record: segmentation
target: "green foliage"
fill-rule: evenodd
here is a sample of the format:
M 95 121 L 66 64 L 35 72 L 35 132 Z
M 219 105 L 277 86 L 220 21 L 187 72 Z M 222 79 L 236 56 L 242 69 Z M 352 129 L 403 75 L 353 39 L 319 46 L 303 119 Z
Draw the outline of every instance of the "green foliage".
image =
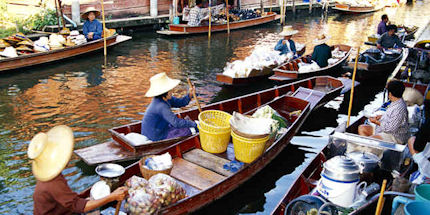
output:
M 47 9 L 40 13 L 32 16 L 29 18 L 28 18 L 27 22 L 31 22 L 32 24 L 33 29 L 40 30 L 42 30 L 43 27 L 47 25 L 55 25 L 57 22 L 56 12 L 55 10 Z

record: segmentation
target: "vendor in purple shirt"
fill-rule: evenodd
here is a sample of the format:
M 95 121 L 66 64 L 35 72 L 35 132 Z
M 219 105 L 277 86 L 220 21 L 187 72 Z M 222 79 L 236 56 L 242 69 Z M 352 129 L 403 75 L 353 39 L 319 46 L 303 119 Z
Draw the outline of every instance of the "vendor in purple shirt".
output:
M 99 16 L 100 16 L 100 12 L 93 7 L 90 7 L 86 9 L 86 10 L 82 15 L 82 19 L 86 20 L 83 26 L 83 33 L 87 39 L 88 40 L 95 40 L 103 38 L 101 37 L 103 30 L 102 24 L 97 20 L 95 18 Z
M 382 15 L 381 19 L 382 19 L 380 23 L 378 24 L 377 33 L 377 34 L 381 35 L 385 33 L 386 31 L 387 33 L 387 24 L 389 20 L 387 15 L 385 14 L 383 15 Z
M 141 134 L 145 136 L 152 141 L 156 141 L 178 137 L 191 135 L 190 127 L 197 129 L 197 125 L 194 121 L 178 118 L 171 110 L 172 107 L 179 108 L 188 105 L 191 99 L 191 95 L 195 92 L 195 87 L 191 88 L 187 94 L 181 98 L 177 98 L 171 95 L 171 92 L 181 81 L 176 79 L 171 79 L 164 73 L 159 73 L 150 78 L 150 87 L 145 96 L 148 97 L 153 97 L 151 104 L 148 107 L 144 115 L 142 122 Z

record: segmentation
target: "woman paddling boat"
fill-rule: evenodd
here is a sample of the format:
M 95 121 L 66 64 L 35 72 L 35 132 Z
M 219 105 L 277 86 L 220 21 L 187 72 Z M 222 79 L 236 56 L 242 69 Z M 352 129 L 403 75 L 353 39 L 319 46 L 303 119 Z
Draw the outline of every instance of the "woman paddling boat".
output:
M 164 73 L 159 73 L 150 78 L 150 87 L 144 96 L 149 97 L 153 97 L 152 101 L 145 113 L 142 122 L 141 134 L 147 137 L 149 140 L 156 141 L 165 139 L 191 135 L 191 128 L 197 129 L 197 125 L 194 121 L 179 118 L 171 111 L 171 107 L 179 108 L 188 105 L 195 90 L 193 86 L 183 98 L 177 98 L 172 96 L 171 92 L 180 82 L 180 80 L 170 78 Z

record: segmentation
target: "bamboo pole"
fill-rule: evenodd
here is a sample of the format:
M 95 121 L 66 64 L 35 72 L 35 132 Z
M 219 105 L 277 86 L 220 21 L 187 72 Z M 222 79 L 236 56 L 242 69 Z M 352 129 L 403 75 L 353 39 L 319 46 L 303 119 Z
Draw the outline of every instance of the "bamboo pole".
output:
M 193 91 L 193 96 L 197 104 L 199 112 L 202 112 L 202 110 L 198 99 L 197 98 L 195 91 Z M 193 86 L 189 78 L 187 76 L 187 81 L 190 88 L 190 90 Z
M 56 16 L 57 14 L 58 27 L 60 31 L 61 26 L 60 22 L 59 11 L 58 6 L 58 2 L 57 1 L 59 0 L 55 0 Z
M 230 34 L 229 18 L 229 9 L 228 0 L 224 1 L 226 2 L 226 12 L 227 22 L 227 26 L 228 34 Z
M 380 195 L 378 200 L 377 207 L 375 213 L 375 215 L 380 215 L 380 214 L 382 211 L 384 199 L 384 197 L 383 197 L 387 182 L 386 178 L 385 180 L 384 178 L 383 183 L 381 188 Z
M 209 26 L 208 37 L 210 40 L 211 36 L 211 0 L 209 0 Z
M 358 47 L 354 67 L 352 79 L 352 84 L 351 88 L 350 99 L 348 111 L 347 128 L 350 124 L 350 119 L 352 107 L 353 101 L 354 92 L 355 82 L 356 73 L 358 62 L 359 55 L 360 51 L 360 47 Z
M 104 0 L 101 0 L 102 17 L 103 31 L 104 48 L 104 64 L 106 67 L 107 63 L 107 51 L 106 36 L 106 32 L 107 30 L 105 25 L 105 21 L 104 4 Z
M 119 213 L 119 212 L 121 205 L 122 201 L 118 201 L 116 207 L 115 214 L 113 215 L 118 215 Z
M 60 2 L 58 2 L 59 10 L 61 18 L 63 29 L 67 28 L 66 27 L 65 21 L 63 16 L 62 7 L 61 0 L 57 0 Z
M 272 0 L 270 0 L 270 12 L 271 14 L 272 10 L 273 5 Z

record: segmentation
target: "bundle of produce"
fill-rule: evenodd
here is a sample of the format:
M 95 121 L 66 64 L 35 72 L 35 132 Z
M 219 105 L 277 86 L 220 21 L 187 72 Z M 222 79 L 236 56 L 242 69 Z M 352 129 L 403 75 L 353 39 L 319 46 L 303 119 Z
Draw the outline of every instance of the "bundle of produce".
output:
M 148 181 L 143 178 L 138 177 L 134 176 L 129 179 L 125 183 L 128 188 L 129 195 L 127 199 L 125 204 L 125 208 L 132 214 L 155 214 L 161 207 L 161 201 L 155 193 Z
M 146 159 L 145 162 L 144 168 L 146 168 L 152 170 L 163 170 L 167 169 L 172 168 L 173 164 L 172 163 L 172 159 L 171 155 L 167 152 L 163 154 L 158 156 L 152 156 Z
M 34 42 L 34 50 L 38 52 L 45 52 L 50 50 L 50 46 L 48 45 L 49 41 L 50 40 L 46 37 L 40 37 L 39 39 Z
M 257 118 L 265 118 L 272 119 L 274 120 L 272 124 L 271 125 L 271 130 L 273 131 L 277 131 L 282 128 L 286 128 L 290 125 L 286 124 L 289 122 L 275 110 L 268 105 L 266 105 L 261 107 L 252 115 L 252 117 Z
M 341 51 L 338 47 L 336 48 L 332 51 L 332 58 L 336 58 L 340 59 L 344 57 L 345 56 L 347 52 L 345 51 Z
M 6 47 L 1 53 L 0 51 L 0 56 L 6 57 L 9 58 L 16 57 L 18 56 L 15 48 L 11 46 L 8 46 L 10 47 Z
M 375 6 L 372 3 L 366 0 L 337 0 L 337 3 L 342 4 L 351 5 L 349 6 L 356 7 L 370 7 Z
M 288 55 L 280 55 L 280 51 L 276 51 L 271 48 L 266 46 L 267 47 L 258 47 L 252 52 L 250 56 L 246 57 L 244 60 L 237 60 L 231 63 L 227 63 L 225 68 L 223 74 L 234 78 L 247 77 L 249 76 L 252 70 L 261 70 L 266 67 L 273 65 L 277 65 L 284 62 L 288 59 Z
M 309 64 L 307 63 L 302 62 L 298 63 L 298 68 L 299 66 L 298 72 L 301 73 L 307 73 L 315 71 L 321 68 L 319 66 L 316 62 L 312 61 L 313 62 Z
M 141 134 L 133 132 L 131 132 L 125 135 L 123 133 L 119 134 L 122 136 L 130 142 L 131 144 L 135 146 L 139 146 L 151 143 L 152 141 L 150 140 L 145 136 Z
M 57 34 L 51 34 L 49 37 L 49 46 L 50 46 L 52 50 L 59 49 L 63 48 L 63 46 L 66 42 L 65 38 L 61 35 Z
M 261 15 L 256 13 L 254 10 L 248 9 L 231 9 L 229 13 L 238 16 L 240 19 L 241 20 L 251 19 L 259 17 L 261 17 Z
M 233 116 L 230 120 L 230 124 L 232 128 L 235 133 L 239 133 L 240 135 L 253 136 L 266 136 L 272 133 L 273 132 L 272 127 L 276 127 L 280 126 L 275 124 L 279 123 L 277 121 L 272 119 L 273 118 L 257 118 L 250 116 L 245 115 L 235 112 L 233 112 Z
M 160 173 L 153 176 L 149 179 L 149 183 L 154 191 L 155 194 L 161 202 L 162 206 L 166 206 L 176 202 L 186 197 L 186 192 L 178 182 L 174 179 L 168 175 L 161 173 Z

